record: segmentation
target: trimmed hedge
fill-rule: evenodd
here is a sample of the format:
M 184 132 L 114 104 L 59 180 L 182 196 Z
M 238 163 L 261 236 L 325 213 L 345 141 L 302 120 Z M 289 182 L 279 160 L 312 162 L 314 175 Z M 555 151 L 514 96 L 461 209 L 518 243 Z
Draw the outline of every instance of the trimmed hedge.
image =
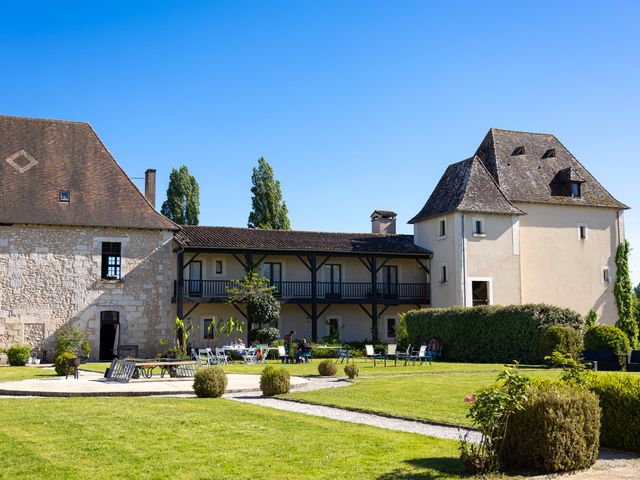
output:
M 584 338 L 584 348 L 587 350 L 610 350 L 619 355 L 625 355 L 631 351 L 630 343 L 627 336 L 620 328 L 610 325 L 597 325 L 591 327 L 586 330 Z
M 531 387 L 530 394 L 524 405 L 524 410 L 513 414 L 509 420 L 507 431 L 501 451 L 501 460 L 504 465 L 538 469 L 548 472 L 558 472 L 589 468 L 595 463 L 598 452 L 598 441 L 600 433 L 600 409 L 597 396 L 585 389 L 560 383 L 542 382 Z
M 276 368 L 271 365 L 267 365 L 262 371 L 260 379 L 260 387 L 264 396 L 270 396 L 288 393 L 290 389 L 290 372 L 284 368 Z
M 589 389 L 599 396 L 602 413 L 600 440 L 601 446 L 640 452 L 640 377 L 627 374 L 612 374 L 595 374 L 590 381 Z
M 543 359 L 555 352 L 571 356 L 571 358 L 577 358 L 582 349 L 582 338 L 576 329 L 570 326 L 562 325 L 552 325 L 545 330 L 541 338 L 540 345 L 540 355 Z
M 10 366 L 24 366 L 27 362 L 31 354 L 31 347 L 27 345 L 14 345 L 6 350 L 8 361 Z
M 568 309 L 540 304 L 527 304 L 525 305 L 462 307 L 455 307 L 415 310 L 404 314 L 404 321 L 407 334 L 407 342 L 413 345 L 426 344 L 433 338 L 439 338 L 443 346 L 442 358 L 447 361 L 489 363 L 509 363 L 514 360 L 524 363 L 541 363 L 542 359 L 539 350 L 540 340 L 545 329 L 552 325 L 568 325 L 582 333 L 585 320 L 578 313 Z
M 332 376 L 336 375 L 337 371 L 337 367 L 333 360 L 322 360 L 318 365 L 318 371 L 321 376 Z
M 217 366 L 207 366 L 198 369 L 195 375 L 193 387 L 197 397 L 202 398 L 217 398 L 223 395 L 227 386 L 227 377 L 222 368 Z

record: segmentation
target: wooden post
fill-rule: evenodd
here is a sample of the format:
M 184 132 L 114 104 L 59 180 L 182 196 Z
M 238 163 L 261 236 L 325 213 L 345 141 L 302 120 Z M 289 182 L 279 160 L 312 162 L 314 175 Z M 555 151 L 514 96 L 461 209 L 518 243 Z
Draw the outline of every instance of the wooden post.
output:
M 311 275 L 311 309 L 312 335 L 312 341 L 315 342 L 317 341 L 317 322 L 318 318 L 317 305 L 317 258 L 315 253 L 312 253 L 310 257 Z
M 377 281 L 377 256 L 372 256 L 370 261 L 371 263 L 371 273 L 372 295 L 372 316 L 372 339 L 374 342 L 378 340 L 378 330 L 377 325 L 378 317 L 377 306 L 378 308 L 377 300 L 378 302 Z

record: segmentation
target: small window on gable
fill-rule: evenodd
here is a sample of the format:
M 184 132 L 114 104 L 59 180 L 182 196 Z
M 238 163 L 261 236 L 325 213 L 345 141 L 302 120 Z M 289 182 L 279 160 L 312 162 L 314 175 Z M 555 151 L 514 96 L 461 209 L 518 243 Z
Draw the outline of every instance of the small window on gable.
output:
M 517 156 L 524 155 L 525 153 L 525 147 L 523 146 L 519 146 L 515 148 L 512 154 L 512 156 Z
M 59 202 L 64 203 L 70 203 L 70 191 L 68 190 L 60 190 L 59 193 Z
M 448 269 L 446 264 L 442 264 L 440 267 L 440 283 L 444 284 L 448 282 Z
M 223 273 L 223 262 L 220 260 L 216 260 L 215 263 L 215 274 L 218 275 L 222 275 Z
M 579 182 L 571 182 L 571 196 L 574 198 L 580 198 L 581 196 L 581 183 Z
M 601 269 L 602 274 L 601 277 L 602 283 L 606 283 L 605 284 L 610 282 L 609 270 L 608 266 L 602 267 L 602 271 Z
M 441 219 L 440 221 L 439 219 L 439 238 L 443 238 L 446 237 L 446 221 L 445 219 Z
M 485 223 L 483 219 L 479 218 L 474 218 L 473 221 L 473 235 L 476 236 L 483 236 L 486 234 L 485 227 Z
M 549 149 L 543 154 L 542 159 L 553 158 L 557 157 L 556 156 L 556 152 L 554 148 L 550 149 Z
M 588 236 L 588 228 L 586 224 L 578 224 L 578 228 L 579 238 L 581 240 L 587 240 Z

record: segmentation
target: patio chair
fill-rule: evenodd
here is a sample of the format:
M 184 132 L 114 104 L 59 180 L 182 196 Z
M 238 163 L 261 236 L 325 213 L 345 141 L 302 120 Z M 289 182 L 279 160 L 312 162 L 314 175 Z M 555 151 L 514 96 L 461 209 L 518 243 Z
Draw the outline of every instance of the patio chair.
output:
M 192 358 L 197 362 L 197 366 L 199 367 L 204 366 L 208 366 L 209 364 L 209 359 L 207 354 L 206 349 L 198 349 L 192 348 L 191 351 Z
M 229 361 L 230 357 L 229 356 L 225 354 L 225 352 L 224 348 L 215 348 L 215 358 L 218 364 L 222 364 L 227 365 Z
M 416 361 L 419 361 L 421 366 L 423 362 L 428 361 L 431 366 L 432 362 L 432 358 L 430 353 L 428 350 L 426 345 L 422 345 L 419 350 L 413 352 L 407 357 L 405 361 L 405 366 L 410 360 L 415 366 Z
M 367 358 L 371 358 L 373 361 L 373 365 L 376 366 L 376 360 L 385 360 L 386 358 L 382 353 L 376 352 L 375 351 L 373 345 L 365 345 L 365 353 Z
M 386 364 L 387 360 L 393 359 L 394 361 L 394 366 L 397 365 L 397 358 L 396 354 L 397 348 L 397 344 L 388 344 L 387 346 L 387 350 L 385 356 L 384 363 L 386 367 Z
M 405 351 L 398 351 L 397 349 L 396 353 L 395 358 L 396 356 L 396 362 L 399 358 L 401 360 L 405 360 L 405 365 L 406 363 L 406 359 L 411 353 L 411 344 L 409 344 Z
M 257 349 L 255 348 L 249 348 L 244 351 L 241 355 L 245 364 L 256 364 L 258 359 L 257 356 Z
M 268 356 L 270 349 L 267 345 L 259 345 L 257 349 L 257 359 L 258 363 L 264 364 L 267 363 Z
M 286 348 L 281 345 L 277 347 L 278 357 L 281 361 L 281 363 L 290 363 L 291 359 L 291 356 L 286 354 Z
M 349 359 L 353 359 L 353 355 L 346 347 L 342 347 L 336 350 L 336 362 L 337 364 L 339 360 L 341 362 L 339 363 L 344 363 L 345 358 L 346 359 L 348 364 Z
M 217 363 L 215 357 L 210 348 L 206 348 L 202 349 L 197 350 L 198 357 L 197 361 L 201 364 L 206 364 L 206 366 L 213 365 Z

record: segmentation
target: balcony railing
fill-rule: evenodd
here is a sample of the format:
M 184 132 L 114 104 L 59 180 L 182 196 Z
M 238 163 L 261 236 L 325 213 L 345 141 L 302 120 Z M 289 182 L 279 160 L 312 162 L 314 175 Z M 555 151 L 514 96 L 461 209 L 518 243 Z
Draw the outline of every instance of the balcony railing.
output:
M 317 282 L 317 299 L 372 299 L 374 296 L 372 283 L 368 282 Z M 378 283 L 376 287 L 376 299 L 429 299 L 430 289 L 428 283 Z M 227 294 L 227 289 L 237 286 L 237 282 L 232 280 L 184 280 L 183 291 L 185 296 L 190 297 L 215 298 L 225 298 Z M 281 281 L 272 283 L 276 296 L 285 299 L 310 299 L 312 295 L 312 281 Z

